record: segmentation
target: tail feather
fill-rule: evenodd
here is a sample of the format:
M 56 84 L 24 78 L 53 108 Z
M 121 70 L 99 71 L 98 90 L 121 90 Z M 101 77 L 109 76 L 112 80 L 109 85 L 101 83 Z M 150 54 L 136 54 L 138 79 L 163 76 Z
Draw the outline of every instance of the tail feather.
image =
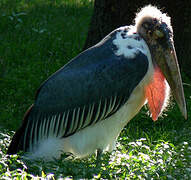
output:
M 25 149 L 23 145 L 24 141 L 23 143 L 23 138 L 26 128 L 28 122 L 28 118 L 30 114 L 32 109 L 33 109 L 33 105 L 31 105 L 29 109 L 27 111 L 24 116 L 23 122 L 21 126 L 16 132 L 14 135 L 12 140 L 8 148 L 7 154 L 15 154 L 20 151 L 25 151 Z

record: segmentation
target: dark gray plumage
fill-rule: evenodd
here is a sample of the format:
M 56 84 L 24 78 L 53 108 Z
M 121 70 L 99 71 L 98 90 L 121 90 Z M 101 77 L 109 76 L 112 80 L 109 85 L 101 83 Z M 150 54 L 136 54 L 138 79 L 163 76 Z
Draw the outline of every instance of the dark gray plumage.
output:
M 41 140 L 40 138 L 42 133 L 48 138 L 48 133 L 52 121 L 56 118 L 57 123 L 52 124 L 56 136 L 61 133 L 63 138 L 69 136 L 82 129 L 105 119 L 117 111 L 128 99 L 133 90 L 142 79 L 146 73 L 148 68 L 148 59 L 140 50 L 134 58 L 127 58 L 123 56 L 116 56 L 115 52 L 117 48 L 112 42 L 116 35 L 116 30 L 110 34 L 98 44 L 82 53 L 59 70 L 43 83 L 37 92 L 35 102 L 24 120 L 23 124 L 19 131 L 16 133 L 7 153 L 14 153 L 20 150 L 27 151 L 29 150 L 29 146 Z M 38 128 L 44 124 L 45 131 L 40 134 Z M 93 105 L 93 109 L 91 113 L 91 117 L 88 117 L 88 113 Z M 81 121 L 78 120 L 82 115 L 84 113 Z M 109 109 L 108 103 L 110 103 L 110 107 Z M 64 114 L 66 118 L 62 118 Z

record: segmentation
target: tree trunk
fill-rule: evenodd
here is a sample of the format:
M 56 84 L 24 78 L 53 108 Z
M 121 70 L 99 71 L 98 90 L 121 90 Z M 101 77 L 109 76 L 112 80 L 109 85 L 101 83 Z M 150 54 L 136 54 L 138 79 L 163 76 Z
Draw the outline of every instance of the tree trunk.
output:
M 176 50 L 179 62 L 182 69 L 191 79 L 191 32 L 191 0 L 167 0 L 169 1 L 163 0 L 137 0 L 135 4 L 135 0 L 95 0 L 94 6 L 94 10 L 87 38 L 84 47 L 86 49 L 100 41 L 100 40 L 110 32 L 120 26 L 133 24 L 133 20 L 138 9 L 143 7 L 148 4 L 154 5 L 160 8 L 170 16 L 172 21 L 172 25 L 174 30 L 174 38 Z

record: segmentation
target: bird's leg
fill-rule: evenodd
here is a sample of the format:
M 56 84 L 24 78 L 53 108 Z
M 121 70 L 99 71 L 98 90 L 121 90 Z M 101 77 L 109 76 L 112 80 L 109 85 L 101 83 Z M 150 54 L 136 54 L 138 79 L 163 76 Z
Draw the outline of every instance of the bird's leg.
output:
M 101 149 L 97 149 L 96 158 L 97 159 L 96 161 L 96 165 L 98 168 L 101 164 L 101 158 L 103 151 Z

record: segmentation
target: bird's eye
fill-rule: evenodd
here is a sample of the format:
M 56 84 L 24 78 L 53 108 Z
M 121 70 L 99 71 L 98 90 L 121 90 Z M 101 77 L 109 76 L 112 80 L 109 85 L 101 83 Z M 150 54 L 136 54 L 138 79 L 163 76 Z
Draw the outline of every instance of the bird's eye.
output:
M 154 25 L 155 23 L 156 25 L 158 21 L 155 17 L 153 20 Z
M 164 37 L 164 33 L 163 32 L 159 30 L 155 30 L 154 33 L 156 37 L 160 38 Z
M 149 29 L 149 24 L 148 23 L 144 23 L 142 24 L 143 28 L 148 29 Z

